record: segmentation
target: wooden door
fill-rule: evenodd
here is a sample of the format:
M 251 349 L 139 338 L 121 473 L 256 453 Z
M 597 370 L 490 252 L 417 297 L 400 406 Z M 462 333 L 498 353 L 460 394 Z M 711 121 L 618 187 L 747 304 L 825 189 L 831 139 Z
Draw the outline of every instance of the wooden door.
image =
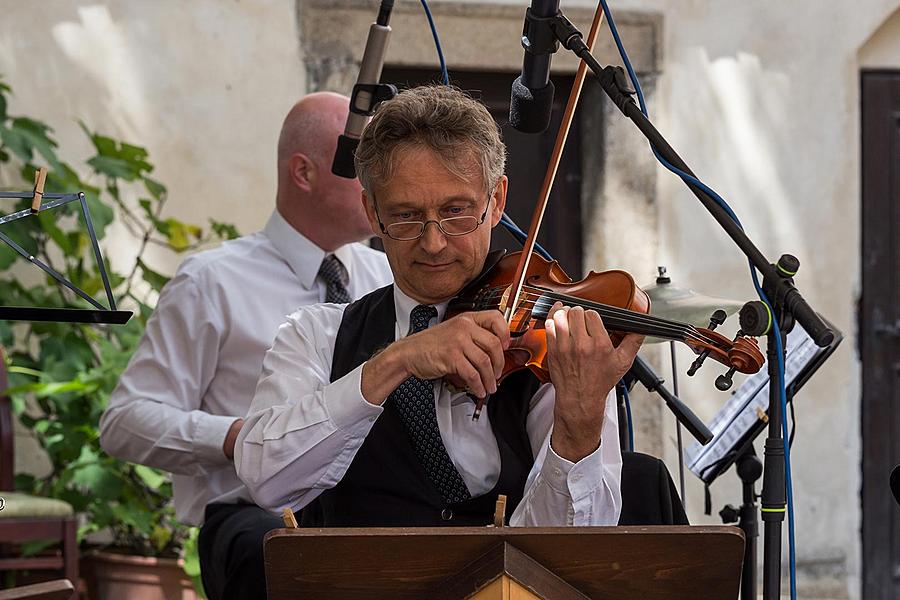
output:
M 863 573 L 863 597 L 872 600 L 900 599 L 900 509 L 889 491 L 889 476 L 892 468 L 900 462 L 900 243 L 897 238 L 900 234 L 900 72 L 881 72 L 862 73 L 862 300 L 860 306 L 860 351 L 863 371 L 862 398 L 863 483 L 862 487 Z

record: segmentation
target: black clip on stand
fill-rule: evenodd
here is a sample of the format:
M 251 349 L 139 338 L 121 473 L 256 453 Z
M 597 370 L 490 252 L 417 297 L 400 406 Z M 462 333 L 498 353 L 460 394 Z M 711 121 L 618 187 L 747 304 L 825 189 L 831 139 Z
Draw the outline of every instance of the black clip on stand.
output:
M 763 275 L 763 287 L 776 313 L 764 321 L 768 338 L 768 354 L 771 381 L 777 381 L 776 345 L 770 318 L 777 318 L 782 325 L 789 326 L 796 318 L 819 347 L 825 347 L 833 341 L 834 333 L 803 298 L 790 279 L 799 265 L 796 259 L 787 255 L 783 256 L 777 267 L 767 260 L 728 213 L 709 195 L 694 183 L 684 182 L 752 263 Z M 695 176 L 691 170 L 642 112 L 631 96 L 632 92 L 622 67 L 602 67 L 591 54 L 577 29 L 561 12 L 549 17 L 534 17 L 529 9 L 526 13 L 524 35 L 531 42 L 522 44 L 527 51 L 536 54 L 555 52 L 555 42 L 546 44 L 548 29 L 563 46 L 581 58 L 592 70 L 604 91 L 625 116 L 629 118 L 647 138 L 654 149 L 667 161 L 683 172 Z M 784 450 L 781 432 L 782 414 L 777 385 L 770 387 L 769 432 L 765 447 L 765 455 L 762 509 L 765 526 L 763 591 L 765 600 L 773 600 L 780 597 L 781 571 L 781 528 L 786 508 Z M 755 332 L 742 321 L 742 329 L 749 336 Z M 782 347 L 784 351 L 785 333 L 782 329 Z

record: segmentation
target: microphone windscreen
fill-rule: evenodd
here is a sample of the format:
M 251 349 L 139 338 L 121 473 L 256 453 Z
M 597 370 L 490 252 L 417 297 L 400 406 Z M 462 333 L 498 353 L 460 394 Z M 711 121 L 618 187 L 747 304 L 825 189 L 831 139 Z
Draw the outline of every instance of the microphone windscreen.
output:
M 552 104 L 554 93 L 554 87 L 552 82 L 548 82 L 548 85 L 537 90 L 531 90 L 522 83 L 520 75 L 512 84 L 509 122 L 513 128 L 524 133 L 540 133 L 546 130 L 550 123 Z
M 332 166 L 332 173 L 341 177 L 352 179 L 356 177 L 355 166 L 354 161 L 356 149 L 359 143 L 359 139 L 344 135 L 340 135 L 338 139 L 336 150 Z
M 893 469 L 891 474 L 890 481 L 890 487 L 894 497 L 898 504 L 900 504 L 900 464 Z

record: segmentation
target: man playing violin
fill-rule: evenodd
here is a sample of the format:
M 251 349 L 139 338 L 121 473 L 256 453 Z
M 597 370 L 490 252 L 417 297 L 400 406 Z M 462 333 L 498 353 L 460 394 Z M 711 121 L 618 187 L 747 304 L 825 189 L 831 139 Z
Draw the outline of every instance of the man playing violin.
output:
M 433 86 L 411 89 L 382 104 L 360 141 L 355 161 L 369 222 L 382 240 L 396 282 L 349 305 L 324 304 L 300 308 L 283 324 L 265 359 L 262 375 L 235 449 L 236 469 L 258 504 L 276 512 L 285 507 L 303 511 L 303 523 L 318 526 L 391 526 L 484 525 L 491 522 L 498 493 L 507 495 L 511 526 L 616 525 L 621 509 L 621 455 L 618 442 L 614 386 L 631 365 L 643 338 L 630 333 L 614 347 L 597 312 L 555 306 L 545 324 L 551 383 L 542 385 L 527 369 L 498 381 L 510 343 L 509 327 L 500 311 L 467 312 L 443 321 L 448 302 L 483 271 L 493 228 L 499 223 L 506 201 L 505 150 L 496 124 L 484 106 L 454 88 Z M 474 398 L 490 396 L 481 418 L 473 422 Z

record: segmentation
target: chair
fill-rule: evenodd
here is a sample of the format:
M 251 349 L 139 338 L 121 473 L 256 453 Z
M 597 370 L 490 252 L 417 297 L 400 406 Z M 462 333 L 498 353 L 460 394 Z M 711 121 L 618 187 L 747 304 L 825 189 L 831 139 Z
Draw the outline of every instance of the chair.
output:
M 6 393 L 8 383 L 3 352 L 0 347 L 0 497 L 2 501 L 0 514 L 0 572 L 25 569 L 34 570 L 62 570 L 64 578 L 72 582 L 78 582 L 77 522 L 71 505 L 59 500 L 37 497 L 12 491 L 14 487 L 14 446 L 13 419 L 10 399 Z M 62 551 L 56 556 L 38 556 L 26 557 L 11 555 L 10 545 L 35 540 L 59 540 Z
M 57 580 L 14 588 L 8 590 L 0 591 L 0 600 L 70 600 L 74 598 L 76 593 L 73 584 L 69 581 L 64 579 L 62 580 Z

